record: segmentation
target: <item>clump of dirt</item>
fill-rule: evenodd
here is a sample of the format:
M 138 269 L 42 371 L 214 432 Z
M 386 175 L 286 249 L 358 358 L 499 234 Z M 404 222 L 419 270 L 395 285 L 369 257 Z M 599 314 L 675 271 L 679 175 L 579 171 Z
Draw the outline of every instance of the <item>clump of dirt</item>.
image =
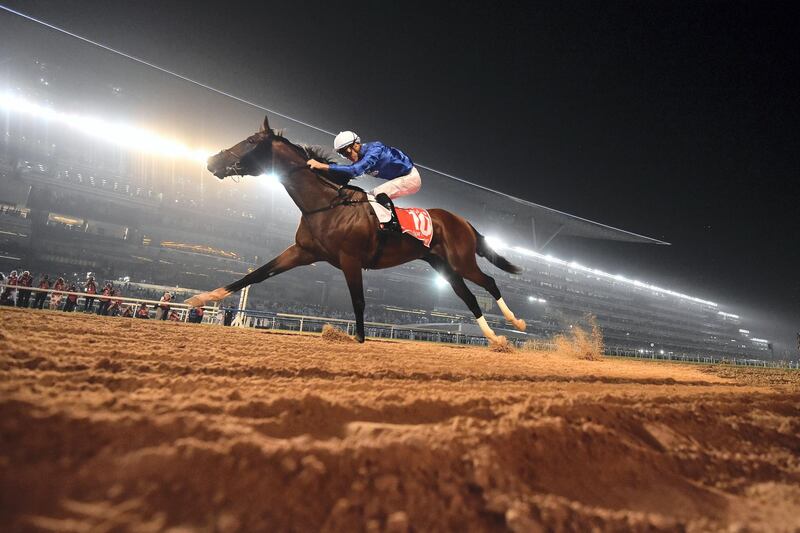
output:
M 335 327 L 330 324 L 325 324 L 323 327 L 321 336 L 323 340 L 330 342 L 354 342 L 354 340 L 345 332 L 339 328 Z
M 557 351 L 583 360 L 602 360 L 604 351 L 604 344 L 602 332 L 598 325 L 595 317 L 591 315 L 587 315 L 586 322 L 591 331 L 588 333 L 579 325 L 575 325 L 571 327 L 569 334 L 559 335 L 554 338 Z
M 499 336 L 497 341 L 489 341 L 489 349 L 494 352 L 505 353 L 513 353 L 515 350 L 513 346 L 507 339 L 505 336 Z

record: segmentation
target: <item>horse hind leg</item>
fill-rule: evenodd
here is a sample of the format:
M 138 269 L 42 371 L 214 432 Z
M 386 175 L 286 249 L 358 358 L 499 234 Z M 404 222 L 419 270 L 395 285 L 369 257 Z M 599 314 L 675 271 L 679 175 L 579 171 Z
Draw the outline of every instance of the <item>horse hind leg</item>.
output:
M 454 291 L 474 314 L 477 323 L 485 337 L 491 342 L 502 343 L 506 337 L 496 335 L 487 322 L 474 295 L 466 285 L 463 278 L 453 270 L 447 262 L 438 256 L 430 255 L 424 259 L 441 275 L 449 282 Z
M 527 326 L 524 320 L 517 318 L 513 312 L 505 302 L 494 279 L 490 276 L 481 271 L 476 262 L 473 267 L 466 269 L 468 271 L 462 274 L 464 277 L 480 286 L 489 292 L 496 301 L 500 309 L 507 321 L 514 325 L 515 328 L 520 331 L 525 331 Z
M 467 221 L 454 216 L 450 224 L 440 224 L 442 232 L 445 238 L 440 246 L 440 255 L 446 257 L 446 264 L 451 267 L 459 276 L 475 283 L 483 288 L 493 296 L 507 321 L 511 323 L 520 331 L 525 331 L 526 327 L 525 321 L 517 318 L 504 301 L 494 279 L 480 270 L 476 259 L 479 243 L 478 239 L 483 239 Z M 460 224 L 455 222 L 460 220 Z

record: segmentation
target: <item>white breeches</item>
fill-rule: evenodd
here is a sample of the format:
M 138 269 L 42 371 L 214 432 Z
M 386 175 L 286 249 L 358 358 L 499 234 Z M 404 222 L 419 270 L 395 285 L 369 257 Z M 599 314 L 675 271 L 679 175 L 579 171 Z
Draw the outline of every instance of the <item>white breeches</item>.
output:
M 384 183 L 375 188 L 371 191 L 373 195 L 377 196 L 378 194 L 385 193 L 392 199 L 416 193 L 421 187 L 421 179 L 418 171 L 416 167 L 412 167 L 411 171 L 406 175 L 395 178 Z

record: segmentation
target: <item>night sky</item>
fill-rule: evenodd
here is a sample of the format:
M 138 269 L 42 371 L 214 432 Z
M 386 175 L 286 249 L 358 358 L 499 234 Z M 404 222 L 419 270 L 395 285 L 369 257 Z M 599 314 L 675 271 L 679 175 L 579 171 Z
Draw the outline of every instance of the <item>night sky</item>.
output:
M 329 130 L 353 129 L 366 138 L 401 147 L 419 162 L 540 204 L 673 243 L 670 247 L 590 242 L 561 249 L 612 272 L 639 274 L 644 279 L 729 305 L 745 317 L 758 316 L 761 330 L 788 345 L 800 327 L 800 239 L 795 228 L 800 177 L 800 51 L 796 37 L 800 17 L 789 2 L 631 2 L 466 3 L 293 2 L 202 2 L 52 0 L 5 1 L 1 3 Z M 0 12 L 0 32 L 35 26 Z M 51 31 L 41 28 L 41 39 L 57 39 Z

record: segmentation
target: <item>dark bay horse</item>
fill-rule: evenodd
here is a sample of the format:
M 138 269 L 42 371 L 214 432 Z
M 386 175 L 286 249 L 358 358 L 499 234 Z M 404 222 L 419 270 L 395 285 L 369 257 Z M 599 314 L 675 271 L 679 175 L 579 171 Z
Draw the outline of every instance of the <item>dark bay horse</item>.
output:
M 272 171 L 281 176 L 281 182 L 302 214 L 294 244 L 269 262 L 229 285 L 191 298 L 186 303 L 197 306 L 221 300 L 236 291 L 299 266 L 324 261 L 342 270 L 349 288 L 356 319 L 356 340 L 364 342 L 364 299 L 361 269 L 384 269 L 419 259 L 426 261 L 445 279 L 473 313 L 484 335 L 492 342 L 501 340 L 488 325 L 474 296 L 465 284 L 465 278 L 486 289 L 496 300 L 506 319 L 521 331 L 525 329 L 525 321 L 516 318 L 503 300 L 494 279 L 480 271 L 475 255 L 487 258 L 492 264 L 509 273 L 519 273 L 519 269 L 491 249 L 483 236 L 465 219 L 442 209 L 429 209 L 434 228 L 430 249 L 413 237 L 393 232 L 379 231 L 378 222 L 362 190 L 337 184 L 333 178 L 312 170 L 307 165 L 307 159 L 320 158 L 307 148 L 296 145 L 271 129 L 266 117 L 262 129 L 258 132 L 228 149 L 223 150 L 208 160 L 208 170 L 220 179 L 234 175 L 259 175 Z

